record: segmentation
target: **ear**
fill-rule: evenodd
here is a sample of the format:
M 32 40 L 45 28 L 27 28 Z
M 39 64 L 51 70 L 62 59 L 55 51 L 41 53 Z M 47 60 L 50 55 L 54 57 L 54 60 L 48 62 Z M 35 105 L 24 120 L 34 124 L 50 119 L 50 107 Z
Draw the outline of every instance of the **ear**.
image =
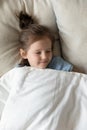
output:
M 27 59 L 27 52 L 25 50 L 21 49 L 20 50 L 20 54 L 23 59 Z

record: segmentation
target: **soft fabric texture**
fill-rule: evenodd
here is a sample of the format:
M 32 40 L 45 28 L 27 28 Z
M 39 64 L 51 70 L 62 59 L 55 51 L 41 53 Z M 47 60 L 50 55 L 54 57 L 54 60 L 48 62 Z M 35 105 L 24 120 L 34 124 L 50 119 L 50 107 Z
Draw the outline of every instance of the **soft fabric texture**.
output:
M 26 11 L 30 15 L 40 24 L 46 26 L 51 29 L 51 30 L 55 36 L 56 40 L 54 47 L 54 54 L 59 56 L 60 52 L 58 41 L 58 32 L 55 15 L 54 16 L 54 11 L 52 10 L 52 6 L 50 1 L 48 0 L 42 0 L 44 1 L 38 0 L 13 0 L 15 1 L 9 0 L 0 0 L 0 76 L 1 76 L 6 72 L 15 66 L 16 62 L 17 64 L 19 60 L 19 44 L 18 39 L 20 31 L 19 25 L 19 21 L 17 17 L 20 11 Z
M 48 68 L 54 69 L 57 70 L 70 71 L 74 70 L 73 69 L 73 65 L 63 59 L 62 57 L 58 56 L 53 56 L 52 60 L 51 61 L 47 67 Z
M 2 115 L 2 119 L 0 123 L 0 130 L 86 130 L 87 128 L 87 75 L 78 73 L 61 71 L 54 70 L 48 69 L 38 69 L 27 67 L 17 67 L 19 68 L 15 68 L 3 76 L 0 81 L 0 85 L 2 86 L 3 85 L 10 89 L 10 95 L 7 102 Z M 12 82 L 7 82 L 9 81 L 6 79 L 8 79 Z
M 87 73 L 87 41 L 87 0 L 51 0 L 54 12 L 55 12 L 56 19 L 57 23 L 57 27 L 59 28 L 59 33 L 61 40 L 62 51 L 64 58 L 68 61 L 69 61 L 81 71 L 85 73 Z

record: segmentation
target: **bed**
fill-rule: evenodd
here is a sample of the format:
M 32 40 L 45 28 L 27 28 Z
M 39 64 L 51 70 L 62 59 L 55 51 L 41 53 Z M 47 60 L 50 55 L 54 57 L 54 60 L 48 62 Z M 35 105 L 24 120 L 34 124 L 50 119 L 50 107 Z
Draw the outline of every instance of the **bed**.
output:
M 42 0 L 1 0 L 0 3 L 0 62 L 0 121 L 0 130 L 86 130 L 87 128 L 87 69 L 87 58 L 86 60 L 87 52 L 87 8 L 87 1 L 85 0 Z M 23 68 L 19 67 L 15 67 L 19 61 L 19 57 L 18 48 L 19 50 L 18 38 L 20 30 L 19 26 L 19 22 L 16 16 L 21 10 L 26 10 L 31 16 L 36 18 L 40 24 L 44 25 L 50 28 L 53 33 L 55 34 L 56 42 L 55 41 L 54 55 L 60 55 L 64 57 L 68 61 L 73 64 L 77 69 L 78 67 L 79 72 L 68 72 L 49 69 L 37 69 L 29 67 L 25 67 Z

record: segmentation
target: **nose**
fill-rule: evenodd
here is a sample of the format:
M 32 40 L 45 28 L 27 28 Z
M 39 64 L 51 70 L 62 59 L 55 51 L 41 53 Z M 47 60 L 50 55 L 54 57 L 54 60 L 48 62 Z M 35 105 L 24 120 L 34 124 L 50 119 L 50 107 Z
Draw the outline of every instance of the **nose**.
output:
M 43 60 L 44 59 L 47 59 L 47 55 L 46 52 L 43 52 L 41 56 Z

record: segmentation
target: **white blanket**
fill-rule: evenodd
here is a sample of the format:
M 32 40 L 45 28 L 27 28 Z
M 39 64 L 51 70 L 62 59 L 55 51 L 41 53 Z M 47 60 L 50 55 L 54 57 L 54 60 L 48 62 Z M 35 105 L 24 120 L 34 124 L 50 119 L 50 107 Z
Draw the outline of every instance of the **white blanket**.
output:
M 42 70 L 44 69 L 38 69 L 26 67 L 21 67 L 23 68 L 16 68 L 12 70 L 8 73 L 9 77 L 9 83 L 7 83 L 7 87 L 9 87 L 8 85 L 10 82 L 10 87 L 12 87 L 11 91 L 6 104 L 4 108 L 0 125 L 0 130 L 87 130 L 87 76 L 84 74 L 69 72 L 60 71 L 48 69 Z M 2 80 L 1 78 L 0 82 L 1 84 Z M 6 86 L 6 81 L 5 84 Z

